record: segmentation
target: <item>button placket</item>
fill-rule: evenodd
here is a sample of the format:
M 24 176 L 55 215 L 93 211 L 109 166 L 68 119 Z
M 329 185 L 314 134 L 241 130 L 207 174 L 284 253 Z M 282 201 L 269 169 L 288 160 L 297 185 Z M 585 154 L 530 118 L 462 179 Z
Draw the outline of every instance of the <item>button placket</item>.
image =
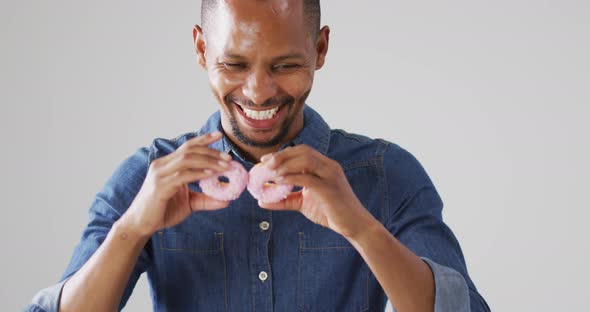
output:
M 252 286 L 253 304 L 258 312 L 269 312 L 273 311 L 273 287 L 270 249 L 270 245 L 272 229 L 272 211 L 266 210 L 259 207 L 254 203 L 258 209 L 254 210 L 255 222 L 252 227 L 251 245 L 250 254 L 250 267 Z

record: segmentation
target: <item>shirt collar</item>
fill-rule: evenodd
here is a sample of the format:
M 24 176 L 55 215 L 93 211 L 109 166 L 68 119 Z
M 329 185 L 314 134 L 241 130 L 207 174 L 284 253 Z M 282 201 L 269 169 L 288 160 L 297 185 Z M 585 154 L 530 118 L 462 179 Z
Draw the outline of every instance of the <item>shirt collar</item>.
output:
M 300 144 L 305 144 L 313 148 L 323 154 L 327 155 L 330 137 L 330 127 L 319 114 L 306 103 L 303 108 L 304 118 L 304 128 L 293 139 L 280 147 L 279 151 L 289 146 L 294 146 Z M 200 131 L 201 134 L 217 131 L 224 132 L 221 125 L 221 120 L 220 111 L 218 110 L 210 116 Z M 228 153 L 231 151 L 239 158 L 244 159 L 240 153 L 238 148 L 224 135 L 222 139 L 217 141 L 210 145 L 211 148 Z

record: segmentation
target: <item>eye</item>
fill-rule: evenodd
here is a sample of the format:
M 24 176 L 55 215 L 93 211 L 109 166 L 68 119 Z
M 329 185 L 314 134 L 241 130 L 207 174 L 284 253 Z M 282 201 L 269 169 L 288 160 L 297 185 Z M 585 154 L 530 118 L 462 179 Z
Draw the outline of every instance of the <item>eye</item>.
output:
M 222 65 L 225 69 L 234 71 L 237 70 L 242 70 L 246 68 L 246 65 L 242 63 L 235 63 L 223 62 Z
M 298 64 L 289 64 L 285 63 L 287 64 L 278 64 L 274 66 L 274 70 L 281 71 L 286 71 L 298 68 L 301 66 Z

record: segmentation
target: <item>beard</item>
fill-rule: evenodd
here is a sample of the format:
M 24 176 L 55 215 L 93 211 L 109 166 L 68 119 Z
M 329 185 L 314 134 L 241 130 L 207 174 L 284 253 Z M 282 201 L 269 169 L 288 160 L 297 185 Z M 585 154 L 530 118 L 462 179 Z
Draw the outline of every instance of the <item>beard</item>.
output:
M 278 133 L 269 139 L 261 142 L 248 137 L 240 127 L 237 121 L 234 110 L 229 109 L 229 119 L 233 135 L 242 143 L 253 147 L 266 148 L 275 146 L 283 142 L 289 132 L 289 130 L 297 115 L 291 112 L 295 104 L 295 99 L 291 96 L 286 95 L 272 98 L 264 102 L 261 106 L 262 108 L 271 107 L 276 107 L 281 106 L 280 110 L 287 109 L 287 115 L 284 121 L 280 124 Z M 253 102 L 247 99 L 241 99 L 228 94 L 224 99 L 226 106 L 235 105 L 235 103 L 247 108 L 256 106 Z M 302 100 L 306 100 L 304 96 Z

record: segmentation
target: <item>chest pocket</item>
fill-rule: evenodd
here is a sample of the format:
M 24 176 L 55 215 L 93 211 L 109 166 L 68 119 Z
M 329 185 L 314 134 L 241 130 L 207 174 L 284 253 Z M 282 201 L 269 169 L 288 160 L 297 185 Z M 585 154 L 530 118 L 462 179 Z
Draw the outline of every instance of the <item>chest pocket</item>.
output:
M 365 311 L 369 310 L 368 299 L 368 269 L 362 258 L 355 249 L 345 238 L 331 230 L 318 225 L 314 225 L 304 232 L 299 232 L 299 250 L 298 273 L 297 295 L 298 311 Z
M 299 311 L 369 311 L 369 301 L 375 302 L 375 296 L 383 293 L 368 267 L 356 249 L 341 235 L 327 228 L 315 224 L 303 228 L 299 233 L 299 249 L 297 301 Z M 383 193 L 383 179 L 382 170 L 378 170 L 378 161 L 371 161 L 365 160 L 343 165 L 346 176 L 357 197 L 376 219 L 382 220 L 384 216 Z
M 158 252 L 159 256 L 156 265 L 162 286 L 158 288 L 159 294 L 162 294 L 159 301 L 170 311 L 190 311 L 202 309 L 208 311 L 227 311 L 227 276 L 226 259 L 224 247 L 224 233 L 210 230 L 184 227 L 174 227 L 159 231 L 156 235 Z

